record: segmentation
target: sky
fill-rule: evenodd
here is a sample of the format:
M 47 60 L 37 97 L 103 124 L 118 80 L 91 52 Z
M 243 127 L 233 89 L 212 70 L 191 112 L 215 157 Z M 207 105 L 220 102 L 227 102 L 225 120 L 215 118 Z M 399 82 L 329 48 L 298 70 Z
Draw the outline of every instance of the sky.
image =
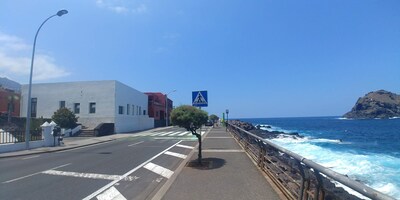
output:
M 69 10 L 67 15 L 51 18 L 41 29 L 36 43 L 33 83 L 42 83 L 103 80 L 117 80 L 142 92 L 157 92 L 168 93 L 174 90 L 169 96 L 176 106 L 192 103 L 192 91 L 208 90 L 208 107 L 202 108 L 209 113 L 221 116 L 229 108 L 229 118 L 284 117 L 340 116 L 349 111 L 358 99 L 369 92 L 383 89 L 400 94 L 400 0 L 342 0 L 330 1 L 310 0 L 304 1 L 290 0 L 220 0 L 184 1 L 170 0 L 166 1 L 134 0 L 0 0 L 0 77 L 6 77 L 22 84 L 29 83 L 30 64 L 34 37 L 39 26 L 45 19 L 63 9 Z

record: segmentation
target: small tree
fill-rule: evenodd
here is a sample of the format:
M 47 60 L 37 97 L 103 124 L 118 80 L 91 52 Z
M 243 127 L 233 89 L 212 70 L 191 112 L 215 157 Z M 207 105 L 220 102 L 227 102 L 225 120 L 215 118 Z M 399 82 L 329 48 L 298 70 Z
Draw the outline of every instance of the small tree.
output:
M 74 128 L 76 127 L 78 118 L 73 112 L 66 108 L 60 108 L 60 109 L 56 111 L 52 117 L 52 120 L 59 126 L 63 128 Z
M 213 123 L 216 123 L 219 119 L 219 117 L 217 115 L 213 114 L 209 116 L 209 118 L 212 122 L 213 120 Z
M 198 162 L 201 164 L 202 155 L 201 148 L 202 150 L 201 133 L 196 133 L 197 129 L 201 128 L 201 126 L 207 122 L 208 116 L 207 112 L 204 111 L 192 106 L 187 105 L 183 105 L 174 109 L 171 113 L 171 121 L 173 124 L 186 129 L 191 132 L 191 133 L 197 137 L 199 144 Z

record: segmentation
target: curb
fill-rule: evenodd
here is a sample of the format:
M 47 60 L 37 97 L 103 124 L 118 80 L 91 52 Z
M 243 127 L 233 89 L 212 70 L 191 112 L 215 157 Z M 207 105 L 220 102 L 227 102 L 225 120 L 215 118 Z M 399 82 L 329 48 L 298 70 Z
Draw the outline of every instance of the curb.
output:
M 12 155 L 4 155 L 4 156 L 0 154 L 0 159 L 5 158 L 19 157 L 22 156 L 32 155 L 48 153 L 63 151 L 77 148 L 89 146 L 93 145 L 98 144 L 104 143 L 116 140 L 117 139 L 110 139 L 108 140 L 100 141 L 92 143 L 81 145 L 71 147 L 67 147 L 60 149 L 49 150 L 45 151 L 46 150 L 36 152 L 32 152 L 24 154 Z M 7 152 L 5 153 L 10 153 L 8 152 Z

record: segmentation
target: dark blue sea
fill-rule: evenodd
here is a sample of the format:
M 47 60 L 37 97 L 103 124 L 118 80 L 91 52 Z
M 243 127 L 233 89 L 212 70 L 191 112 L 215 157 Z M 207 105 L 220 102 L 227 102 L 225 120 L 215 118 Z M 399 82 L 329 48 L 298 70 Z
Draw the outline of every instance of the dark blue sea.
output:
M 271 140 L 271 141 L 331 169 L 340 173 L 345 174 L 354 179 L 362 182 L 377 190 L 394 197 L 400 200 L 400 119 L 349 120 L 337 117 L 305 117 L 303 118 L 267 118 L 241 119 L 239 120 L 249 122 L 255 125 L 268 125 L 272 128 L 265 129 L 272 131 L 281 131 L 289 133 L 297 132 L 305 138 L 296 138 L 280 137 Z

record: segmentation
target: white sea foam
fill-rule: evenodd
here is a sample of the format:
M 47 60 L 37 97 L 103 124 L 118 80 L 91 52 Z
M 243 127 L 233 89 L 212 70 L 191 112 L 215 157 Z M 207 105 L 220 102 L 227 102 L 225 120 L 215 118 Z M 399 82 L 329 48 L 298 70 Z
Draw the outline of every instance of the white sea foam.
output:
M 322 142 L 337 143 L 338 145 L 343 144 L 340 140 L 322 139 L 315 139 L 307 137 L 296 139 L 282 135 L 270 140 L 273 142 L 289 150 L 299 154 L 339 173 L 349 176 L 351 179 L 359 181 L 381 192 L 400 199 L 400 158 L 390 156 L 383 154 L 371 154 L 367 155 L 359 154 L 356 152 L 340 152 L 319 146 L 316 143 Z

